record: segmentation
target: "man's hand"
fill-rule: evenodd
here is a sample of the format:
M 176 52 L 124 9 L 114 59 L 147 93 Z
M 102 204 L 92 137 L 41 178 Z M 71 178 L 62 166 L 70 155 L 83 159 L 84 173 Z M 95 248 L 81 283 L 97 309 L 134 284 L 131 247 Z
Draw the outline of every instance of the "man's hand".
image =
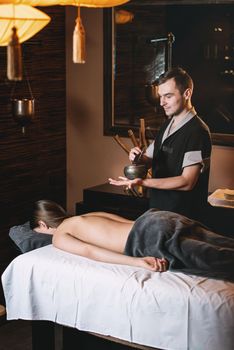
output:
M 137 186 L 141 186 L 143 181 L 141 178 L 137 178 L 133 180 L 130 180 L 125 177 L 119 176 L 118 179 L 120 180 L 117 180 L 110 178 L 108 180 L 111 185 L 120 186 L 124 186 L 130 189 L 133 187 Z
M 136 156 L 136 155 L 140 154 L 142 150 L 138 147 L 135 147 L 131 149 L 129 153 L 129 159 L 132 163 L 133 162 Z

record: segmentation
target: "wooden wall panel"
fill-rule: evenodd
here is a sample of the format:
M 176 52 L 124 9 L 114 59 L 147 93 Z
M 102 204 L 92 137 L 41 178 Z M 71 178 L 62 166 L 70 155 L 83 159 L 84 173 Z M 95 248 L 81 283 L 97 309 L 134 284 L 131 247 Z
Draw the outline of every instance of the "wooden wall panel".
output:
M 52 17 L 50 24 L 30 40 L 23 44 L 24 72 L 28 77 L 36 103 L 35 107 L 36 111 L 34 122 L 26 128 L 26 134 L 22 135 L 21 128 L 12 118 L 10 97 L 15 86 L 13 97 L 30 97 L 26 80 L 17 83 L 9 82 L 6 77 L 6 47 L 0 47 L 0 274 L 17 254 L 8 235 L 10 227 L 27 221 L 32 203 L 36 200 L 44 198 L 55 200 L 65 207 L 66 203 L 66 96 L 65 73 L 65 11 L 64 7 L 55 6 L 41 9 Z M 3 298 L 0 292 L 0 304 Z

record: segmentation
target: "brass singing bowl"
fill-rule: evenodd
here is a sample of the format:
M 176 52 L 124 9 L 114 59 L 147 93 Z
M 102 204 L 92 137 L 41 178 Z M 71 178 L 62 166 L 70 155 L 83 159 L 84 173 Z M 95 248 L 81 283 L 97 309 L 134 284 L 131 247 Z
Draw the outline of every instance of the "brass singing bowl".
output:
M 138 164 L 133 164 L 124 167 L 124 175 L 130 180 L 132 180 L 136 178 L 140 178 L 144 179 L 146 176 L 148 171 L 145 165 L 141 164 L 137 165 Z

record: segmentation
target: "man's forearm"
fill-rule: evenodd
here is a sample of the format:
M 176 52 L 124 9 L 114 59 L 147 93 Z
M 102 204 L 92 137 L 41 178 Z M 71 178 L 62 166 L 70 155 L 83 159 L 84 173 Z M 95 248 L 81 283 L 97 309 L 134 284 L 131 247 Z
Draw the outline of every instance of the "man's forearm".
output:
M 184 168 L 182 174 L 178 176 L 163 178 L 154 178 L 146 179 L 142 180 L 142 186 L 151 188 L 155 188 L 165 190 L 176 190 L 187 191 L 192 190 L 196 183 L 200 175 L 200 168 L 201 168 L 200 164 L 196 164 L 191 166 L 187 167 Z
M 165 190 L 175 190 L 188 191 L 193 189 L 196 184 L 200 174 L 201 164 L 194 164 L 196 165 L 189 166 L 184 169 L 181 175 L 172 177 L 162 178 L 148 178 L 144 179 L 138 178 L 131 180 L 123 177 L 119 177 L 119 180 L 115 180 L 109 177 L 109 182 L 114 185 L 119 186 L 125 186 L 129 188 L 136 186 L 144 186 L 144 187 L 160 189 Z
M 167 190 L 182 190 L 186 191 L 190 189 L 190 187 L 188 181 L 182 176 L 177 176 L 175 177 L 164 178 L 160 178 L 146 179 L 142 180 L 142 186 L 150 188 L 153 188 Z

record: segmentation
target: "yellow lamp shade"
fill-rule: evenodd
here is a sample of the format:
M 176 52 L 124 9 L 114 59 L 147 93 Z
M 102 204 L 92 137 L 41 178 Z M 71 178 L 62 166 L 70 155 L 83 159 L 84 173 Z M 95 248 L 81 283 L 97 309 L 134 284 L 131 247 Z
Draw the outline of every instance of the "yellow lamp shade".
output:
M 24 5 L 0 5 L 0 46 L 7 46 L 10 40 L 12 33 L 12 29 L 14 25 L 17 29 L 17 32 L 20 44 L 33 36 L 37 33 L 50 22 L 50 17 L 41 11 L 30 6 Z
M 101 7 L 99 8 L 106 7 L 113 7 L 119 5 L 121 5 L 128 2 L 130 0 L 0 0 L 0 4 L 24 4 L 32 6 L 43 6 L 64 5 L 71 5 L 83 7 Z

